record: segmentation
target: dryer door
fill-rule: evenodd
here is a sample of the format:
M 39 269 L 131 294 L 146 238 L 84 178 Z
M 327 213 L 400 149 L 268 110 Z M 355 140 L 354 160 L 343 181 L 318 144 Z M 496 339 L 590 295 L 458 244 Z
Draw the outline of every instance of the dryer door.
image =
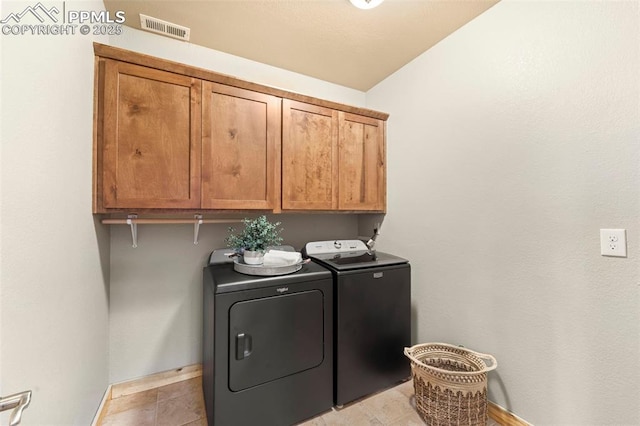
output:
M 229 309 L 229 388 L 233 391 L 238 391 L 284 377 L 320 365 L 323 360 L 323 293 L 317 289 L 303 292 L 237 302 Z

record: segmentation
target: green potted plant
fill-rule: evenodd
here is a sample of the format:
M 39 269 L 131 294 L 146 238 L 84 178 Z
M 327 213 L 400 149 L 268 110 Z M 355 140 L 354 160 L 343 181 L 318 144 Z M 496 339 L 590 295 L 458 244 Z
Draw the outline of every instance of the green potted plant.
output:
M 263 215 L 255 219 L 249 219 L 245 218 L 243 222 L 246 228 L 237 234 L 235 228 L 229 227 L 230 234 L 225 240 L 227 245 L 243 256 L 243 260 L 247 264 L 259 265 L 263 263 L 264 253 L 268 246 L 279 245 L 283 240 L 279 233 L 284 229 L 280 228 L 281 222 L 272 223 Z

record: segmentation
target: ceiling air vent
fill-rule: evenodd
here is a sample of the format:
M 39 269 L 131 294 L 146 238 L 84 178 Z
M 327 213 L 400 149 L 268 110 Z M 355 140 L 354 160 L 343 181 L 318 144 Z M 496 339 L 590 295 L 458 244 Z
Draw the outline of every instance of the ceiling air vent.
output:
M 182 26 L 165 21 L 142 14 L 140 14 L 141 28 L 153 32 L 185 41 L 189 41 L 190 33 L 190 29 Z

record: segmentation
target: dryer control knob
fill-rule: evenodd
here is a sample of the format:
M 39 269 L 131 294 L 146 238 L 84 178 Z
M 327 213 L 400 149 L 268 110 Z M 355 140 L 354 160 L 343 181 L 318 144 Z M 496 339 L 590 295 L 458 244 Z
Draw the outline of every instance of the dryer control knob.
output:
M 334 242 L 334 246 L 336 249 L 340 249 L 342 247 L 342 243 L 340 241 L 336 241 Z

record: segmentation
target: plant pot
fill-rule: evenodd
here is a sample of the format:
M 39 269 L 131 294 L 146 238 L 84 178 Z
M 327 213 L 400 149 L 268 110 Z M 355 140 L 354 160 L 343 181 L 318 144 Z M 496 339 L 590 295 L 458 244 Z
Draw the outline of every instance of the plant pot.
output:
M 244 249 L 243 256 L 244 263 L 252 265 L 259 265 L 263 264 L 264 256 L 264 251 L 255 251 L 245 250 Z

